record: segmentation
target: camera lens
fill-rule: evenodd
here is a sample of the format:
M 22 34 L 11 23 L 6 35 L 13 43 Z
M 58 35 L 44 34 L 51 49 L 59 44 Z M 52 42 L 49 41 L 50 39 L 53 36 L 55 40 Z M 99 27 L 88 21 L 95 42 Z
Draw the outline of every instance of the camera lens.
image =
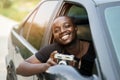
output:
M 66 61 L 60 61 L 59 64 L 62 65 L 67 65 Z

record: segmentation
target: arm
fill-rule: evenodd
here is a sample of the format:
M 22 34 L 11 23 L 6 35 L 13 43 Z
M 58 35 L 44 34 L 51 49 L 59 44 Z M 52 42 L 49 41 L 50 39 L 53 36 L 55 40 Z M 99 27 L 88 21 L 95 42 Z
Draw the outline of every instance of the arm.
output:
M 53 51 L 51 55 L 50 56 L 50 57 L 46 63 L 42 63 L 37 59 L 35 55 L 34 55 L 30 57 L 24 61 L 17 67 L 16 72 L 18 74 L 24 76 L 29 76 L 40 73 L 44 72 L 51 66 L 57 65 L 56 64 L 56 62 L 54 62 L 53 57 L 54 54 L 58 52 L 57 51 Z
M 30 57 L 24 61 L 17 67 L 16 72 L 17 74 L 25 76 L 29 76 L 40 73 L 45 72 L 50 66 L 50 64 L 48 63 L 42 63 L 34 56 L 36 55 L 34 55 Z

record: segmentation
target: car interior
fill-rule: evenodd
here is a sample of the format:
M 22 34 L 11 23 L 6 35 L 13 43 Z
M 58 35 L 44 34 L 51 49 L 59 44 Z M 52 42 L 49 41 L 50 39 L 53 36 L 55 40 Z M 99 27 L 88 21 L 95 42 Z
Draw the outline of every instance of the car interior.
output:
M 92 41 L 92 39 L 90 30 L 89 23 L 87 16 L 83 17 L 84 16 L 80 17 L 82 16 L 75 16 L 70 18 L 74 19 L 73 20 L 75 25 L 77 25 L 78 28 L 77 35 L 78 38 L 81 39 L 89 41 Z

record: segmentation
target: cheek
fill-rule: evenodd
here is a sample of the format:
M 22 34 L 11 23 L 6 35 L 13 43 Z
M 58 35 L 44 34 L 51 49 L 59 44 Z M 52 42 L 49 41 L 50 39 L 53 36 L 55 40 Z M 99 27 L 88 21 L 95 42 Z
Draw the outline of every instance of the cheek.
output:
M 53 37 L 54 35 L 54 39 L 58 39 L 59 35 L 58 37 L 58 34 L 54 34 Z
M 72 27 L 68 29 L 70 30 L 68 31 L 74 32 L 75 30 L 76 29 Z
M 78 31 L 74 30 L 72 32 L 72 38 L 75 38 L 77 36 L 77 32 Z

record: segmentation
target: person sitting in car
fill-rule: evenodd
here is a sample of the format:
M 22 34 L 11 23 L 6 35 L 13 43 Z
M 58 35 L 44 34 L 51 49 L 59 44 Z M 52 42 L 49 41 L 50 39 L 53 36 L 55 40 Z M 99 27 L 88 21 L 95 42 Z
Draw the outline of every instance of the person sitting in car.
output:
M 51 56 L 52 55 L 58 53 L 70 55 L 74 55 L 75 56 L 74 58 L 76 62 L 77 60 L 77 65 L 71 65 L 74 67 L 81 73 L 79 74 L 89 77 L 93 76 L 92 75 L 92 70 L 94 62 L 95 56 L 94 48 L 92 42 L 84 40 L 81 40 L 77 38 L 77 30 L 78 30 L 76 26 L 73 22 L 71 18 L 67 16 L 60 16 L 55 19 L 52 25 L 52 33 L 54 38 L 54 42 L 53 43 L 46 46 L 42 48 L 34 55 L 28 58 L 20 64 L 16 70 L 17 74 L 23 75 L 24 76 L 28 76 L 41 73 L 46 71 L 48 68 L 57 64 Z

